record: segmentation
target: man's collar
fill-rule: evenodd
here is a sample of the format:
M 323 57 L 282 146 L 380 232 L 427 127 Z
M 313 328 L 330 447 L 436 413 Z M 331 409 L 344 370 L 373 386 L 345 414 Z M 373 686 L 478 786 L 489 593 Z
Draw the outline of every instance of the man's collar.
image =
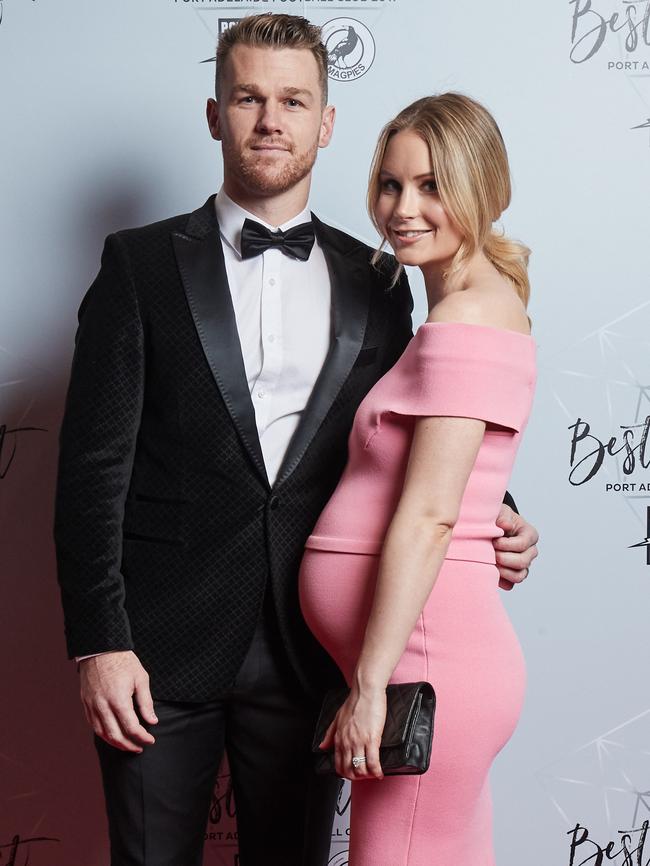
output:
M 225 192 L 222 186 L 215 198 L 215 210 L 222 237 L 237 254 L 241 256 L 240 240 L 243 223 L 246 218 L 256 221 L 272 231 L 279 229 L 284 230 L 311 220 L 311 214 L 308 206 L 293 218 L 279 226 L 273 226 L 267 223 L 256 215 L 244 209 L 230 198 Z

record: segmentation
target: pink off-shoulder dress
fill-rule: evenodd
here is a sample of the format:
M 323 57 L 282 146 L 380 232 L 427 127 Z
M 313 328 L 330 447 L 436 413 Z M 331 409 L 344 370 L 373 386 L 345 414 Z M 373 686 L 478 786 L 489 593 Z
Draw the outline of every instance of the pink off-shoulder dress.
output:
M 425 775 L 387 777 L 380 781 L 359 781 L 352 784 L 350 866 L 494 866 L 491 805 L 488 773 L 494 758 L 512 734 L 521 711 L 525 685 L 525 667 L 519 643 L 501 601 L 492 539 L 503 534 L 495 524 L 531 407 L 536 376 L 534 339 L 526 334 L 480 325 L 447 322 L 422 324 L 396 364 L 374 386 L 358 408 L 349 439 L 349 459 L 341 480 L 308 539 L 300 573 L 300 600 L 306 622 L 349 681 L 357 661 L 373 597 L 383 541 L 401 494 L 416 417 L 425 416 L 477 417 L 487 422 L 486 432 L 462 500 L 459 517 L 440 573 L 390 682 L 429 680 L 438 694 L 431 766 Z

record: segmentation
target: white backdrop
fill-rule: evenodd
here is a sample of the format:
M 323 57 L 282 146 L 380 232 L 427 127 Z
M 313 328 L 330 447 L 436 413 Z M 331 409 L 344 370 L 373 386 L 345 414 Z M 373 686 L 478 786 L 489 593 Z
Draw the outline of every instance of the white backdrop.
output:
M 380 126 L 415 97 L 452 88 L 471 94 L 493 111 L 508 144 L 514 183 L 514 200 L 504 220 L 506 231 L 531 246 L 532 313 L 541 372 L 535 406 L 511 487 L 523 514 L 542 531 L 541 554 L 526 584 L 503 596 L 526 654 L 530 682 L 519 728 L 492 768 L 497 859 L 500 866 L 556 866 L 597 862 L 597 847 L 585 839 L 571 855 L 570 832 L 578 821 L 600 847 L 615 839 L 608 862 L 625 863 L 618 830 L 636 830 L 627 848 L 640 847 L 642 822 L 650 815 L 650 699 L 647 674 L 650 567 L 647 563 L 649 484 L 643 424 L 650 408 L 648 257 L 650 154 L 650 0 L 549 0 L 432 2 L 428 0 L 211 0 L 83 0 L 0 0 L 0 79 L 3 136 L 0 166 L 0 542 L 2 546 L 0 798 L 0 861 L 53 866 L 103 866 L 108 863 L 105 820 L 94 750 L 78 700 L 77 674 L 65 654 L 51 537 L 56 440 L 70 364 L 78 303 L 97 270 L 105 234 L 196 208 L 221 184 L 220 155 L 204 121 L 204 105 L 214 83 L 214 46 L 220 21 L 255 11 L 293 11 L 335 31 L 337 18 L 351 18 L 364 38 L 363 76 L 339 68 L 329 85 L 338 116 L 333 144 L 319 155 L 311 206 L 325 220 L 375 242 L 363 205 L 369 161 Z M 235 827 L 225 771 L 218 784 L 207 832 L 206 864 L 236 864 Z M 333 840 L 331 866 L 345 866 L 347 814 L 345 792 Z M 426 315 L 421 281 L 413 274 L 417 325 Z M 650 841 L 635 857 L 648 864 Z M 291 814 L 277 832 L 291 834 Z

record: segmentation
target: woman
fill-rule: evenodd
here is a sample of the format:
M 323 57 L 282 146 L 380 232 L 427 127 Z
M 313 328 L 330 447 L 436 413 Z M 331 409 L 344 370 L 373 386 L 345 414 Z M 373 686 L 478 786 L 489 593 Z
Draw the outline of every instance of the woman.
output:
M 513 732 L 523 701 L 525 670 L 518 642 L 500 599 L 492 539 L 501 534 L 495 522 L 531 405 L 535 376 L 535 349 L 526 312 L 529 288 L 526 270 L 529 249 L 496 233 L 491 226 L 511 201 L 507 155 L 497 124 L 483 107 L 464 95 L 449 93 L 416 101 L 384 128 L 376 149 L 369 184 L 369 207 L 374 224 L 401 264 L 420 266 L 425 281 L 429 314 L 393 368 L 371 390 L 358 409 L 349 441 L 349 462 L 339 484 L 308 540 L 300 576 L 301 606 L 308 625 L 342 670 L 352 691 L 326 735 L 321 747 L 335 746 L 337 774 L 352 780 L 350 866 L 489 866 L 494 863 L 488 771 L 494 758 Z M 385 719 L 387 683 L 430 680 L 438 695 L 431 765 L 426 775 L 382 777 L 378 748 Z

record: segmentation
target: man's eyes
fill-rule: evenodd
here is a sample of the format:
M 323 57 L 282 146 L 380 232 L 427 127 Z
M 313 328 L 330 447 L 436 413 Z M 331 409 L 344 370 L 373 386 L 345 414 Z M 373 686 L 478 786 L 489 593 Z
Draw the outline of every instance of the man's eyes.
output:
M 253 104 L 257 102 L 261 101 L 261 97 L 251 95 L 247 95 L 240 98 L 239 101 L 242 104 Z M 300 100 L 293 98 L 288 98 L 284 102 L 291 108 L 295 108 L 302 107 L 305 105 Z

